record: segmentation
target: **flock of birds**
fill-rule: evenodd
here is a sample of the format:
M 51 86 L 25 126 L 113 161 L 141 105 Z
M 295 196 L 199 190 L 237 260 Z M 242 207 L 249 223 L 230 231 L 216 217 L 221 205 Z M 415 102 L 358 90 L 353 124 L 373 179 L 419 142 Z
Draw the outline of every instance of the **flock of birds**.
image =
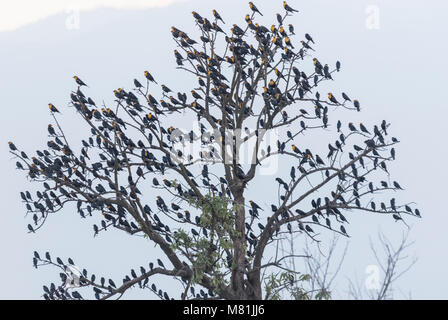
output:
M 18 159 L 17 168 L 26 172 L 31 180 L 41 182 L 44 188 L 33 196 L 30 191 L 21 192 L 21 197 L 34 221 L 28 225 L 29 232 L 34 232 L 42 226 L 49 214 L 59 211 L 66 203 L 75 203 L 81 218 L 92 216 L 95 210 L 101 212 L 103 219 L 93 226 L 95 235 L 112 227 L 134 234 L 142 232 L 157 236 L 168 245 L 179 245 L 178 227 L 191 226 L 191 239 L 208 239 L 216 227 L 201 220 L 201 214 L 193 214 L 183 207 L 208 202 L 204 194 L 212 194 L 226 200 L 231 207 L 236 191 L 246 188 L 255 172 L 236 162 L 228 166 L 226 174 L 210 171 L 217 160 L 223 160 L 223 149 L 229 140 L 229 132 L 243 127 L 247 135 L 259 137 L 262 129 L 285 128 L 287 138 L 276 141 L 276 147 L 269 146 L 258 154 L 256 164 L 274 154 L 289 156 L 297 163 L 291 167 L 289 178 L 276 177 L 280 197 L 278 204 L 273 204 L 264 224 L 261 218 L 263 207 L 252 200 L 248 201 L 245 228 L 248 258 L 255 254 L 261 237 L 266 234 L 272 239 L 283 232 L 303 232 L 314 238 L 313 223 L 347 236 L 344 224 L 348 222 L 341 211 L 354 209 L 391 214 L 395 220 L 401 220 L 404 213 L 420 217 L 420 211 L 407 205 L 397 205 L 394 197 L 387 203 L 370 200 L 363 204 L 361 199 L 382 191 L 403 189 L 398 182 L 381 181 L 379 186 L 368 180 L 367 175 L 378 169 L 388 173 L 386 163 L 395 159 L 396 138 L 386 139 L 388 127 L 386 121 L 374 126 L 372 132 L 362 123 L 357 126 L 350 122 L 345 133 L 339 120 L 336 125 L 338 140 L 329 144 L 327 157 L 293 143 L 296 137 L 310 130 L 329 127 L 329 107 L 340 107 L 360 111 L 360 103 L 343 92 L 341 103 L 331 91 L 325 100 L 315 88 L 323 81 L 333 80 L 333 74 L 341 69 L 339 61 L 333 70 L 316 58 L 312 59 L 313 71 L 308 74 L 297 68 L 313 51 L 314 39 L 307 32 L 300 45 L 293 42 L 295 31 L 291 23 L 285 31 L 284 20 L 296 11 L 283 1 L 285 15 L 276 14 L 278 24 L 269 28 L 255 22 L 255 16 L 263 13 L 250 1 L 251 14 L 245 15 L 246 27 L 233 25 L 228 35 L 221 27 L 225 20 L 213 9 L 214 22 L 196 12 L 192 13 L 201 33 L 200 44 L 178 28 L 172 26 L 171 33 L 178 46 L 174 53 L 178 67 L 197 76 L 199 87 L 191 90 L 191 98 L 184 92 L 175 93 L 165 84 L 160 84 L 162 99 L 157 99 L 149 90 L 150 85 L 160 85 L 148 70 L 143 73 L 146 84 L 134 78 L 134 90 L 115 89 L 116 107 L 98 106 L 92 98 L 85 95 L 81 89 L 88 86 L 77 76 L 73 76 L 78 88 L 70 94 L 71 104 L 86 122 L 92 135 L 82 142 L 80 154 L 69 143 L 55 115 L 61 111 L 51 102 L 48 107 L 56 123 L 48 125 L 48 149 L 40 150 L 32 158 L 9 141 L 9 149 Z M 313 199 L 301 209 L 292 206 L 292 193 L 300 181 L 307 179 L 315 173 L 321 173 L 322 181 L 336 181 L 335 189 L 326 196 Z M 163 127 L 163 118 L 175 112 L 194 114 L 200 123 L 200 134 L 185 132 L 173 126 Z M 99 284 L 83 270 L 84 284 L 93 286 L 97 299 L 116 292 L 118 287 L 112 280 L 101 278 Z M 187 144 L 199 139 L 206 149 L 199 152 L 200 160 L 205 162 L 198 173 L 195 158 L 174 147 L 176 143 Z M 151 175 L 152 188 L 168 194 L 170 201 L 160 195 L 154 197 L 156 208 L 142 202 L 148 199 L 138 186 Z M 44 260 L 36 251 L 33 264 L 52 264 L 62 267 L 66 266 L 59 257 L 54 263 L 48 252 Z M 151 262 L 149 272 L 142 266 L 140 276 L 133 269 L 123 280 L 123 285 L 156 269 Z M 212 251 L 224 251 L 228 268 L 232 267 L 232 253 L 217 242 L 212 244 Z M 213 48 L 219 34 L 225 35 L 225 55 L 219 56 Z M 149 285 L 147 277 L 137 282 L 142 287 L 148 287 L 163 299 L 169 299 L 166 292 Z M 44 287 L 46 298 L 70 298 L 53 287 Z M 353 144 L 353 151 L 348 150 L 347 140 L 356 137 L 365 137 L 364 145 Z M 300 107 L 291 108 L 294 115 L 288 115 L 286 107 L 294 107 L 297 102 L 314 105 L 313 112 Z M 204 298 L 213 295 L 213 291 L 196 293 L 192 287 L 190 292 L 193 297 Z M 334 170 L 343 154 L 348 154 L 348 162 Z M 218 137 L 206 134 L 211 129 L 219 131 Z M 166 269 L 162 261 L 158 259 L 158 268 Z M 246 120 L 252 120 L 252 128 L 245 126 Z M 78 291 L 72 298 L 81 298 Z M 298 222 L 298 229 L 291 223 Z

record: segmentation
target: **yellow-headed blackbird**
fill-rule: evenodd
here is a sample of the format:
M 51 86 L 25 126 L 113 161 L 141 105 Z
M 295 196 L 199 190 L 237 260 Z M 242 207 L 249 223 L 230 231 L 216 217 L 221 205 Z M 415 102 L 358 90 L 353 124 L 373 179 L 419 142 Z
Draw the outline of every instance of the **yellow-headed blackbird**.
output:
M 169 109 L 169 105 L 162 99 L 161 101 L 160 99 L 161 106 L 164 108 Z
M 259 13 L 262 17 L 263 16 L 256 6 L 252 3 L 254 2 L 249 2 L 249 6 L 252 11 L 255 12 Z
M 87 86 L 80 78 L 75 75 L 73 78 L 74 78 L 76 83 L 80 86 Z
M 50 103 L 48 104 L 49 106 L 50 111 L 55 113 L 59 113 L 58 109 L 52 104 Z
M 169 97 L 169 98 L 172 103 L 176 105 L 181 104 L 179 101 L 172 96 Z
M 240 36 L 244 34 L 244 32 L 238 25 L 234 24 L 233 27 L 234 28 L 231 28 L 232 33 L 236 35 L 236 36 Z
M 217 21 L 220 20 L 224 23 L 225 23 L 218 12 L 215 10 L 213 10 L 213 15 L 216 19 Z
M 150 94 L 148 94 L 148 99 L 149 103 L 153 105 L 157 105 L 158 103 L 156 99 Z
M 172 90 L 168 88 L 168 87 L 163 84 L 162 83 L 161 87 L 163 91 L 167 93 L 172 92 Z
M 328 99 L 332 102 L 336 104 L 337 104 L 339 103 L 333 95 L 332 93 L 328 93 Z
M 8 142 L 10 150 L 14 151 L 18 150 L 17 149 L 13 142 L 10 141 Z
M 97 119 L 98 120 L 99 120 L 103 117 L 101 117 L 101 113 L 96 109 L 95 108 L 92 112 L 93 117 Z
M 199 76 L 198 81 L 199 85 L 202 86 L 206 86 L 206 84 L 202 78 L 200 77 Z
M 252 87 L 246 80 L 244 83 L 245 87 L 249 92 L 253 92 L 253 88 Z
M 216 30 L 217 32 L 221 32 L 225 34 L 225 33 L 217 24 L 213 22 L 212 25 L 212 29 Z
M 274 73 L 275 73 L 277 77 L 285 79 L 284 78 L 284 77 L 282 73 L 276 68 L 274 69 Z
M 251 206 L 252 209 L 256 212 L 258 209 L 263 210 L 260 206 L 255 203 L 254 201 L 250 200 L 249 202 Z
M 194 91 L 196 90 L 191 90 L 191 92 L 192 96 L 196 99 L 202 99 L 202 97 L 196 92 Z
M 192 14 L 195 19 L 202 20 L 202 18 L 199 14 L 194 11 L 193 10 Z
M 281 27 L 280 25 L 279 32 L 282 36 L 287 36 L 287 35 L 282 25 Z
M 144 75 L 148 80 L 153 82 L 157 84 L 157 83 L 153 77 L 148 71 L 144 71 Z
M 282 39 L 281 38 L 277 38 L 275 35 L 272 40 L 273 43 L 277 46 L 281 47 L 282 49 L 284 48 L 282 43 Z
M 196 66 L 198 71 L 202 73 L 207 73 L 207 72 L 200 64 L 196 64 L 198 65 Z
M 172 25 L 171 30 L 173 37 L 178 38 L 180 34 L 180 30 L 179 30 L 173 26 Z
M 310 49 L 308 50 L 316 51 L 308 45 L 305 41 L 301 40 L 302 46 L 306 49 Z
M 246 14 L 245 19 L 246 23 L 247 22 L 251 21 L 250 16 L 249 14 Z
M 157 119 L 150 113 L 149 112 L 146 116 L 146 117 L 148 121 L 153 121 Z
M 294 153 L 299 154 L 300 152 L 300 150 L 294 145 L 292 145 L 292 151 L 293 149 Z
M 119 90 L 113 90 L 114 95 L 119 99 L 120 99 L 124 98 L 123 93 Z
M 274 80 L 271 79 L 269 82 L 269 86 L 270 88 L 274 88 L 276 85 L 274 81 Z
M 202 106 L 196 101 L 198 100 L 194 100 L 192 104 L 192 107 L 196 109 L 202 109 Z
M 183 60 L 183 56 L 176 50 L 174 50 L 174 52 L 176 59 Z
M 294 48 L 294 46 L 292 45 L 289 37 L 286 37 L 285 40 L 286 45 L 290 46 L 293 50 Z
M 317 58 L 313 58 L 313 62 L 315 66 L 319 69 L 322 69 L 323 68 L 321 64 Z
M 283 1 L 283 6 L 286 11 L 291 12 L 298 12 L 298 10 L 296 10 L 290 7 L 286 2 L 287 1 Z
M 197 43 L 195 40 L 188 38 L 190 37 L 185 37 L 185 41 L 190 45 L 193 45 Z
M 271 25 L 271 29 L 270 27 L 271 32 L 275 34 L 276 32 L 277 34 L 277 29 L 275 25 Z

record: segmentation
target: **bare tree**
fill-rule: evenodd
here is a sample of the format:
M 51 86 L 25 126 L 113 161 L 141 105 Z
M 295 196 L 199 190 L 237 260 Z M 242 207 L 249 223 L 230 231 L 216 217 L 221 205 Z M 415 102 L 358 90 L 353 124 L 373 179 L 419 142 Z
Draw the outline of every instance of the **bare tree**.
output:
M 115 103 L 100 106 L 81 90 L 92 90 L 78 76 L 74 77 L 77 87 L 70 95 L 70 110 L 79 118 L 79 132 L 86 134 L 86 138 L 76 142 L 76 135 L 64 131 L 59 120 L 59 110 L 53 103 L 48 104 L 54 123 L 49 125 L 47 147 L 30 157 L 12 142 L 8 145 L 17 160 L 17 168 L 24 172 L 28 179 L 43 187 L 34 194 L 27 190 L 20 194 L 32 221 L 28 226 L 30 233 L 41 231 L 51 215 L 67 207 L 76 209 L 81 218 L 92 220 L 94 237 L 111 230 L 149 239 L 158 249 L 157 258 L 123 276 L 122 283 L 105 276 L 99 277 L 83 269 L 79 281 L 81 288 L 91 288 L 97 299 L 120 298 L 129 288 L 138 286 L 151 291 L 162 299 L 170 299 L 163 281 L 150 284 L 149 279 L 155 275 L 180 280 L 176 297 L 186 299 L 263 299 L 263 274 L 277 282 L 285 271 L 284 279 L 292 279 L 284 265 L 286 257 L 274 254 L 278 239 L 290 234 L 301 234 L 317 241 L 319 237 L 315 230 L 320 229 L 346 236 L 346 212 L 361 211 L 388 215 L 401 222 L 405 215 L 420 217 L 419 211 L 392 198 L 388 203 L 377 203 L 371 199 L 379 193 L 402 190 L 398 182 L 389 180 L 388 162 L 395 160 L 395 146 L 399 141 L 389 135 L 390 125 L 385 120 L 372 127 L 330 120 L 330 114 L 342 109 L 360 111 L 360 103 L 344 93 L 321 95 L 317 87 L 333 80 L 341 69 L 341 62 L 332 62 L 333 68 L 317 58 L 314 39 L 306 32 L 302 41 L 296 39 L 297 30 L 285 21 L 296 11 L 284 3 L 283 12 L 270 28 L 258 23 L 260 11 L 252 2 L 243 27 L 235 25 L 226 33 L 222 17 L 215 10 L 211 19 L 192 12 L 200 35 L 195 39 L 174 26 L 171 30 L 176 47 L 174 54 L 179 70 L 188 73 L 199 85 L 191 85 L 188 96 L 185 89 L 174 91 L 149 72 L 144 72 L 145 82 L 134 78 L 134 89 L 114 89 Z M 261 199 L 247 200 L 247 189 L 260 187 L 255 182 L 264 163 L 278 157 L 292 164 L 288 174 L 276 177 L 268 187 L 279 199 L 270 206 L 259 205 Z M 81 292 L 64 286 L 67 277 L 62 274 L 62 285 L 44 286 L 44 297 L 50 299 L 82 299 Z M 44 257 L 35 252 L 34 263 L 35 267 L 51 264 L 65 270 L 74 260 L 53 259 L 48 252 Z M 309 146 L 302 138 L 320 132 L 329 133 L 334 128 L 330 142 L 318 141 Z M 199 130 L 184 130 L 174 126 L 176 119 L 184 124 L 196 122 Z M 329 146 L 325 156 L 317 154 L 320 146 Z M 249 159 L 248 163 L 241 161 L 244 149 Z
M 306 244 L 305 249 L 306 255 L 310 257 L 310 258 L 306 260 L 306 271 L 310 276 L 310 299 L 328 299 L 332 298 L 332 285 L 340 271 L 348 249 L 348 242 L 347 242 L 343 251 L 338 258 L 336 252 L 338 240 L 338 237 L 334 236 L 328 246 L 326 252 L 322 252 L 319 247 L 318 253 L 316 250 L 312 250 L 308 243 Z
M 403 234 L 401 239 L 397 246 L 394 246 L 390 240 L 383 234 L 379 232 L 378 239 L 380 249 L 384 252 L 380 255 L 372 240 L 371 241 L 371 249 L 376 259 L 378 268 L 383 272 L 382 279 L 377 278 L 382 275 L 376 273 L 373 275 L 377 283 L 376 288 L 368 288 L 356 281 L 349 280 L 349 295 L 355 299 L 365 299 L 380 300 L 393 299 L 394 295 L 393 292 L 396 281 L 411 269 L 417 261 L 416 257 L 411 258 L 408 253 L 410 247 L 412 247 L 414 243 L 409 240 L 409 230 Z

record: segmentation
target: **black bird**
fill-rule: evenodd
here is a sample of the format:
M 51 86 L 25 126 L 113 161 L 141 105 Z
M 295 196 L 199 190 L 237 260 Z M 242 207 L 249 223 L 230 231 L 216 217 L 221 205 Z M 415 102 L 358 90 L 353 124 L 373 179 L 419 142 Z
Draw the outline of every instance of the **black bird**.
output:
M 194 18 L 198 20 L 202 20 L 202 18 L 199 14 L 194 11 L 193 10 L 192 14 Z
M 310 233 L 313 233 L 314 232 L 312 228 L 308 225 L 306 225 L 305 228 L 306 231 Z
M 337 125 L 337 132 L 341 132 L 340 131 L 342 124 L 340 120 L 338 120 Z
M 360 105 L 359 101 L 355 99 L 353 102 L 355 107 L 357 110 L 358 111 L 360 111 Z
M 160 267 L 165 268 L 164 264 L 163 263 L 160 259 L 157 259 L 157 262 Z
M 396 189 L 400 189 L 403 190 L 403 189 L 399 184 L 398 182 L 394 181 L 393 180 L 393 184 Z
M 152 82 L 156 83 L 157 85 L 157 83 L 153 77 L 148 71 L 144 71 L 144 74 L 145 78 Z
M 87 86 L 79 77 L 75 75 L 73 78 L 74 78 L 76 83 L 80 86 Z
M 220 20 L 224 23 L 225 23 L 219 14 L 216 10 L 213 10 L 213 14 L 216 19 L 216 20 Z
M 354 132 L 357 131 L 356 127 L 354 126 L 352 122 L 350 122 L 348 126 L 349 126 L 350 131 Z
M 134 84 L 136 88 L 141 88 L 144 86 L 136 79 L 134 79 Z
M 251 207 L 254 211 L 258 211 L 258 209 L 263 210 L 260 206 L 255 203 L 254 201 L 250 200 L 249 202 L 251 206 Z
M 365 126 L 361 123 L 360 122 L 360 127 L 361 131 L 365 133 L 370 134 L 370 133 Z
M 55 113 L 59 113 L 59 111 L 53 104 L 49 103 L 48 106 L 49 104 L 49 108 L 51 112 Z
M 313 48 L 308 45 L 305 41 L 301 40 L 302 46 L 307 49 L 314 51 L 315 51 Z
M 283 20 L 281 15 L 278 13 L 277 12 L 276 17 L 278 22 L 281 26 L 283 24 Z
M 289 32 L 293 35 L 295 35 L 294 30 L 294 26 L 291 24 L 288 25 L 289 29 Z
M 13 142 L 9 141 L 11 142 L 8 142 L 10 150 L 14 151 L 18 150 L 17 149 Z
M 292 181 L 295 181 L 296 176 L 295 173 L 295 168 L 293 165 L 291 168 L 290 174 Z
M 287 1 L 283 1 L 283 5 L 284 9 L 288 12 L 298 12 L 298 10 L 292 8 L 285 2 Z
M 263 16 L 256 6 L 252 3 L 254 2 L 249 2 L 249 6 L 252 11 L 255 12 L 259 13 L 262 17 Z
M 306 39 L 312 43 L 315 44 L 315 43 L 312 37 L 307 33 L 306 32 L 305 37 Z
M 345 101 L 351 101 L 351 100 L 343 91 L 342 96 Z
M 161 86 L 162 90 L 166 93 L 172 92 L 173 91 L 166 86 L 162 84 Z
M 332 93 L 328 93 L 328 98 L 332 103 L 339 104 L 339 103 Z

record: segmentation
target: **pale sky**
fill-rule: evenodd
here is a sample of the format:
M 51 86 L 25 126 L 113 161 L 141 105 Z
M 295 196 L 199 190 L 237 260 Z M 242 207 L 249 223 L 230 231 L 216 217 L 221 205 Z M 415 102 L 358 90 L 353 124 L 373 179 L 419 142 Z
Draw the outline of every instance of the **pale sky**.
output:
M 0 299 L 41 299 L 42 285 L 58 280 L 58 270 L 50 268 L 32 269 L 32 256 L 34 249 L 42 253 L 48 250 L 55 256 L 72 257 L 77 264 L 101 275 L 113 275 L 118 282 L 130 269 L 146 265 L 154 254 L 153 245 L 142 239 L 111 232 L 93 239 L 91 221 L 82 221 L 73 210 L 67 209 L 51 217 L 40 233 L 28 235 L 26 226 L 30 221 L 18 193 L 30 187 L 24 176 L 15 170 L 15 161 L 8 152 L 7 141 L 11 140 L 29 152 L 45 147 L 47 137 L 46 128 L 50 120 L 46 104 L 53 102 L 64 110 L 61 120 L 74 138 L 85 138 L 77 132 L 77 124 L 68 108 L 69 93 L 74 87 L 72 76 L 76 74 L 89 84 L 89 94 L 97 101 L 113 102 L 112 90 L 118 87 L 131 87 L 133 78 L 142 77 L 143 71 L 149 69 L 171 88 L 184 89 L 190 78 L 176 69 L 172 51 L 176 47 L 170 36 L 170 26 L 175 25 L 195 35 L 191 11 L 195 10 L 204 15 L 211 15 L 211 9 L 217 9 L 229 27 L 234 23 L 242 24 L 244 15 L 249 12 L 247 1 L 228 0 L 138 1 L 52 1 L 3 1 L 0 13 L 0 83 L 2 102 L 0 164 L 0 197 L 3 207 L 0 228 L 0 252 L 2 263 L 0 267 Z M 397 284 L 401 291 L 417 299 L 446 299 L 448 257 L 446 248 L 448 216 L 445 202 L 448 173 L 444 168 L 448 156 L 446 122 L 448 115 L 445 92 L 446 75 L 448 70 L 446 34 L 448 27 L 446 16 L 448 5 L 446 1 L 397 0 L 393 1 L 331 0 L 291 1 L 290 5 L 301 11 L 294 18 L 296 33 L 302 36 L 307 32 L 313 35 L 319 60 L 341 61 L 343 67 L 331 87 L 336 91 L 348 91 L 362 102 L 363 112 L 341 116 L 373 125 L 385 118 L 392 123 L 391 131 L 403 142 L 397 147 L 397 159 L 391 167 L 392 180 L 397 180 L 406 190 L 399 194 L 399 200 L 415 203 L 422 213 L 423 220 L 407 219 L 412 226 L 411 237 L 415 242 L 411 252 L 419 261 Z M 349 213 L 349 250 L 337 283 L 337 298 L 346 297 L 347 278 L 356 274 L 363 282 L 367 266 L 376 263 L 369 249 L 369 237 L 375 238 L 380 229 L 395 243 L 406 229 L 391 218 Z M 280 1 L 255 1 L 257 7 L 266 15 L 259 20 L 270 25 L 275 18 L 272 13 L 282 10 Z M 268 198 L 272 195 L 269 189 L 251 188 L 248 198 Z M 127 297 L 133 298 L 155 297 L 139 295 L 139 290 L 133 289 Z M 132 49 L 121 44 L 123 39 L 133 42 Z M 372 25 L 372 11 L 379 18 Z
M 2 5 L 2 9 L 0 12 L 0 32 L 5 31 L 13 31 L 19 28 L 29 25 L 56 15 L 65 13 L 69 14 L 76 11 L 81 12 L 91 11 L 106 8 L 111 8 L 119 10 L 141 10 L 151 8 L 158 8 L 167 6 L 184 1 L 182 0 L 42 0 L 38 1 L 28 0 L 17 0 L 15 1 L 8 1 Z

